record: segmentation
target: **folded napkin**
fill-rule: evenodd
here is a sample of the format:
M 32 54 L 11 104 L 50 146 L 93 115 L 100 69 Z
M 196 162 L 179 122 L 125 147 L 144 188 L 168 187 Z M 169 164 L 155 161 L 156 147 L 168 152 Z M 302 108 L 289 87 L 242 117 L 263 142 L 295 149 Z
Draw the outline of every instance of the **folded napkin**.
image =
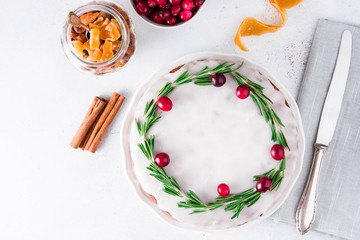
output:
M 312 45 L 310 54 L 298 98 L 298 104 L 302 118 L 306 141 L 306 148 L 303 163 L 303 168 L 299 178 L 286 202 L 271 218 L 288 223 L 295 224 L 295 214 L 298 202 L 302 194 L 307 179 L 313 156 L 314 145 L 322 108 L 331 80 L 337 57 L 342 32 L 347 29 L 351 31 L 353 36 L 353 44 L 351 64 L 341 111 L 334 136 L 324 157 L 321 171 L 318 195 L 316 217 L 311 229 L 348 239 L 360 239 L 360 28 L 355 26 L 345 24 L 322 19 L 318 24 Z

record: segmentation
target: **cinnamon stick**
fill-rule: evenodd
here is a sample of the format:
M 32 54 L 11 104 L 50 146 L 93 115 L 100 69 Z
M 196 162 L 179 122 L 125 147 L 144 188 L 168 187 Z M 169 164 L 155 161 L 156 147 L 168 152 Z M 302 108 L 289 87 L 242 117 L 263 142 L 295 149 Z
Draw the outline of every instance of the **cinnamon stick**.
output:
M 91 133 L 91 134 L 85 146 L 85 150 L 89 150 L 98 132 L 109 115 L 120 95 L 118 93 L 114 92 L 111 97 L 108 103 L 100 117 Z
M 95 135 L 95 136 L 89 148 L 89 151 L 93 153 L 97 150 L 98 147 L 106 132 L 115 116 L 120 108 L 122 104 L 125 99 L 126 98 L 116 93 L 114 93 L 112 97 L 112 102 L 115 101 L 115 104 L 111 107 L 108 108 L 108 111 L 106 111 L 107 115 L 105 114 L 103 118 L 101 117 L 100 116 L 99 122 L 100 124 L 100 120 L 103 121 L 103 122 Z M 108 114 L 109 109 L 110 111 Z
M 99 115 L 105 107 L 106 103 L 106 101 L 97 97 L 95 97 L 80 127 L 73 138 L 70 144 L 73 148 L 78 148 L 85 139 L 86 135 L 93 124 Z
M 92 133 L 93 132 L 98 121 L 103 112 L 103 110 L 97 117 L 95 121 L 90 128 L 81 144 L 80 144 L 79 148 L 84 151 L 85 149 L 85 147 L 89 140 Z

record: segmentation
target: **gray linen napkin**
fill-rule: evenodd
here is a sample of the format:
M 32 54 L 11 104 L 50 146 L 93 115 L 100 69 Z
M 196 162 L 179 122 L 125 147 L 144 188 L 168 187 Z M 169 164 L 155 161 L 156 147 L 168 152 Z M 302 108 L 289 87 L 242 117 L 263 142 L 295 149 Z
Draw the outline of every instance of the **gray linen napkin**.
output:
M 358 27 L 322 19 L 318 24 L 312 45 L 310 54 L 298 98 L 298 104 L 302 118 L 306 141 L 306 147 L 302 171 L 298 180 L 286 202 L 271 218 L 288 223 L 295 224 L 295 214 L 298 202 L 304 188 L 312 161 L 314 144 L 322 108 L 330 83 L 338 52 L 342 32 L 347 29 L 351 31 L 353 35 L 352 59 L 341 112 L 333 139 L 326 153 L 322 166 L 318 196 L 316 219 L 311 229 L 348 239 L 360 239 L 360 28 Z

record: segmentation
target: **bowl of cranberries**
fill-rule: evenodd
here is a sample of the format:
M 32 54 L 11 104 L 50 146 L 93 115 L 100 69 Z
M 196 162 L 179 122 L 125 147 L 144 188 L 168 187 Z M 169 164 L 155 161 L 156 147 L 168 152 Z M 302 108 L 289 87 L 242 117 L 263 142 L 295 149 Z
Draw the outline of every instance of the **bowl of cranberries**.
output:
M 199 10 L 202 6 L 206 0 L 130 0 L 133 6 L 136 11 L 144 20 L 152 25 L 160 27 L 172 27 L 182 25 L 190 20 L 197 14 Z

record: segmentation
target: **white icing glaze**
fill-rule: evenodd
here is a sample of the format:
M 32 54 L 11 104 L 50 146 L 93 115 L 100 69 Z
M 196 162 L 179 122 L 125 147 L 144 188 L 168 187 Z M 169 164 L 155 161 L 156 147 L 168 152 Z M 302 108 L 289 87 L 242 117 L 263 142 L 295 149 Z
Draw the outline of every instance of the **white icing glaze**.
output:
M 170 154 L 171 162 L 165 169 L 169 175 L 175 177 L 184 190 L 192 190 L 206 203 L 213 201 L 217 196 L 217 186 L 223 182 L 229 185 L 232 193 L 238 193 L 255 186 L 252 176 L 266 172 L 280 163 L 273 160 L 270 155 L 270 151 L 272 144 L 270 127 L 259 113 L 257 106 L 250 97 L 244 100 L 238 99 L 235 95 L 236 83 L 231 75 L 227 74 L 227 82 L 223 87 L 217 88 L 210 86 L 197 86 L 191 83 L 178 86 L 169 96 L 173 103 L 173 109 L 169 112 L 164 112 L 159 122 L 153 126 L 149 133 L 155 135 L 155 153 L 164 152 Z M 151 176 L 146 168 L 150 164 L 136 145 L 142 141 L 138 134 L 135 124 L 131 124 L 129 140 L 132 165 L 132 170 L 143 190 L 155 197 L 159 208 L 170 213 L 173 218 L 190 226 L 195 226 L 200 229 L 226 229 L 257 219 L 265 212 L 272 212 L 278 207 L 274 202 L 279 201 L 288 190 L 293 181 L 288 176 L 294 176 L 302 151 L 298 145 L 300 136 L 297 121 L 292 110 L 285 105 L 285 96 L 271 85 L 266 73 L 260 73 L 256 67 L 246 62 L 239 72 L 265 87 L 264 93 L 274 102 L 273 107 L 285 126 L 283 130 L 291 150 L 286 152 L 287 163 L 286 168 L 286 176 L 278 191 L 264 193 L 258 202 L 250 208 L 245 208 L 238 219 L 230 220 L 233 212 L 224 212 L 223 207 L 211 212 L 189 215 L 189 210 L 178 208 L 176 203 L 183 199 L 163 193 L 161 183 Z M 213 68 L 225 60 L 219 59 L 210 59 L 203 61 L 193 61 L 188 63 L 175 73 L 168 73 L 152 81 L 139 100 L 129 117 L 134 116 L 142 120 L 145 103 L 151 99 L 156 97 L 158 92 L 166 82 L 174 81 L 183 71 L 187 70 L 191 73 L 198 72 L 206 66 Z

